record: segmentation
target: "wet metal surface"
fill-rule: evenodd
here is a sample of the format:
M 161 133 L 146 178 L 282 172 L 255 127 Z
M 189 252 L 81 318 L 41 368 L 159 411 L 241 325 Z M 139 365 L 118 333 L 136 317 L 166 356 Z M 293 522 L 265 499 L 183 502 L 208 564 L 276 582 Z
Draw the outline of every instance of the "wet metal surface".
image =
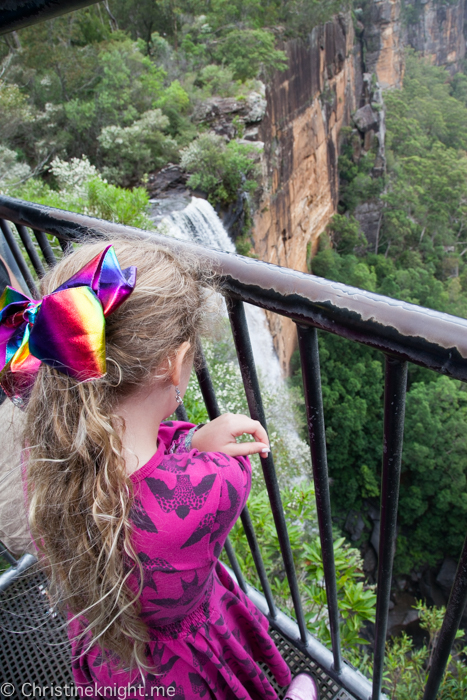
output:
M 261 464 L 278 538 L 287 578 L 302 641 L 305 641 L 307 633 L 306 626 L 291 547 L 272 454 L 270 451 L 266 457 L 261 457 Z M 267 425 L 248 330 L 243 302 L 230 300 L 229 311 L 231 326 L 251 418 L 258 420 L 267 432 Z
M 225 291 L 268 310 L 285 315 L 302 324 L 309 324 L 349 339 L 364 343 L 379 350 L 459 379 L 467 380 L 467 320 L 459 318 L 296 271 L 232 254 L 211 250 L 154 233 L 150 233 L 47 207 L 32 204 L 0 196 L 0 217 L 72 240 L 77 240 L 90 234 L 103 235 L 122 232 L 139 237 L 150 236 L 169 248 L 197 251 L 221 275 Z
M 72 242 L 85 238 L 123 234 L 134 239 L 150 237 L 168 248 L 182 252 L 191 249 L 216 272 L 227 297 L 232 330 L 251 416 L 267 427 L 243 306 L 246 301 L 297 321 L 323 557 L 333 651 L 327 649 L 307 632 L 273 458 L 270 454 L 261 461 L 297 621 L 293 621 L 275 606 L 256 537 L 247 508 L 242 514 L 242 521 L 265 596 L 245 582 L 230 541 L 226 545 L 226 551 L 242 588 L 269 619 L 273 628 L 304 657 L 324 669 L 334 681 L 361 700 L 380 700 L 389 602 L 396 531 L 404 418 L 407 360 L 459 379 L 467 380 L 467 321 L 462 319 L 256 260 L 201 247 L 187 242 L 62 211 L 21 202 L 0 196 L 0 224 L 7 235 L 9 246 L 34 293 L 35 284 L 7 221 L 15 223 L 35 269 L 40 273 L 42 262 L 35 260 L 27 227 L 32 229 L 48 263 L 54 255 L 42 231 L 57 236 L 66 253 Z M 380 535 L 373 691 L 370 682 L 341 658 L 328 477 L 326 459 L 326 446 L 316 329 L 322 329 L 380 350 L 386 354 L 385 407 Z M 423 700 L 434 700 L 467 599 L 467 544 L 466 540 Z M 210 418 L 218 416 L 219 408 L 207 366 L 199 348 L 197 375 Z M 187 420 L 182 406 L 176 411 L 179 419 Z
M 383 467 L 381 493 L 381 521 L 379 547 L 378 576 L 375 634 L 373 685 L 372 700 L 379 700 L 382 685 L 385 650 L 394 557 L 397 533 L 397 517 L 404 425 L 406 388 L 407 382 L 407 364 L 391 357 L 386 357 L 385 364 L 384 424 Z
M 317 332 L 315 328 L 297 327 L 298 335 L 302 372 L 313 473 L 313 479 L 315 487 L 317 510 L 323 562 L 334 663 L 334 668 L 338 673 L 342 666 L 339 623 L 339 615 L 333 541 L 333 537 L 325 429 Z
M 15 0 L 17 1 L 6 3 L 1 3 L 0 12 L 0 34 L 2 34 L 20 29 L 43 20 L 46 20 L 96 3 L 99 0 Z
M 460 624 L 467 601 L 467 538 L 466 538 L 456 574 L 442 627 L 437 640 L 429 675 L 422 700 L 435 700 L 444 675 L 445 670 L 456 634 Z

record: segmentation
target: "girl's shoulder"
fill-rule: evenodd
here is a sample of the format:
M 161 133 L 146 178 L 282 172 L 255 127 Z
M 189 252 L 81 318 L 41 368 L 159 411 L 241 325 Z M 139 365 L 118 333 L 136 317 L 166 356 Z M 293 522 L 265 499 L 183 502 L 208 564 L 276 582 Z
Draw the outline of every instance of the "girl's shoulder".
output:
M 189 550 L 190 557 L 195 554 L 199 561 L 216 559 L 226 536 L 245 504 L 251 485 L 251 470 L 248 459 L 243 457 L 235 458 L 222 453 L 210 452 L 199 452 L 195 449 L 183 450 L 183 440 L 179 441 L 177 451 L 171 452 L 174 441 L 193 428 L 192 424 L 174 422 L 164 424 L 159 432 L 159 448 L 157 454 L 143 467 L 131 476 L 135 489 L 134 493 L 135 499 L 131 514 L 133 522 L 139 532 L 140 544 L 152 552 L 155 547 L 159 553 L 163 550 L 171 561 L 176 551 L 184 552 Z
M 161 424 L 158 435 L 159 445 L 157 452 L 145 465 L 131 475 L 131 479 L 135 483 L 155 476 L 164 480 L 164 474 L 183 475 L 196 481 L 210 474 L 219 476 L 222 481 L 226 478 L 243 481 L 245 476 L 251 474 L 251 467 L 247 457 L 232 457 L 220 452 L 200 452 L 192 447 L 190 438 L 196 426 L 191 423 L 178 421 L 168 421 Z
M 180 421 L 166 421 L 161 423 L 158 435 L 159 439 L 164 445 L 167 452 L 175 452 L 178 445 L 182 446 L 184 439 L 196 426 L 192 423 Z

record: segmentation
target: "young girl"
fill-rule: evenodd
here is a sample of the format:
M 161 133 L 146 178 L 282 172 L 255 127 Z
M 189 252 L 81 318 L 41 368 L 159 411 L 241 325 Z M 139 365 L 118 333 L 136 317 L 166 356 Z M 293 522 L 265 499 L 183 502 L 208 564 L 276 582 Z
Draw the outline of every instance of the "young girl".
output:
M 74 678 L 79 697 L 261 699 L 278 697 L 258 663 L 266 663 L 282 687 L 290 682 L 289 670 L 267 633 L 267 620 L 238 588 L 218 560 L 226 538 L 247 500 L 252 474 L 247 454 L 269 452 L 268 435 L 259 423 L 241 415 L 224 415 L 202 427 L 180 422 L 164 422 L 182 400 L 190 375 L 197 341 L 209 316 L 209 273 L 195 258 L 176 255 L 152 242 L 119 239 L 107 246 L 102 241 L 84 245 L 60 262 L 41 282 L 42 303 L 28 300 L 11 290 L 0 301 L 0 341 L 6 345 L 1 384 L 16 402 L 27 401 L 25 437 L 26 484 L 31 532 L 51 580 L 51 589 L 68 614 Z M 302 700 L 317 698 L 312 680 L 303 677 L 287 697 Z M 236 436 L 251 434 L 254 442 L 236 443 Z M 6 329 L 14 329 L 6 341 Z

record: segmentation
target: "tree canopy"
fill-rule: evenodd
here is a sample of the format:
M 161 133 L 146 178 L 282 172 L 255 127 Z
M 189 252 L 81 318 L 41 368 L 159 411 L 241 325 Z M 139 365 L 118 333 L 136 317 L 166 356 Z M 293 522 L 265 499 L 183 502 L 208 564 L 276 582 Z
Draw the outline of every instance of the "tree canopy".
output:
M 403 89 L 385 93 L 388 168 L 386 178 L 374 178 L 371 171 L 375 153 L 355 159 L 350 128 L 346 133 L 339 165 L 342 185 L 339 211 L 320 240 L 320 248 L 310 266 L 317 275 L 462 317 L 467 317 L 467 234 L 467 153 L 467 78 L 462 73 L 452 77 L 443 68 L 433 67 L 410 52 L 407 56 Z M 447 554 L 458 556 L 467 528 L 465 485 L 467 476 L 466 452 L 466 385 L 411 365 L 409 372 L 396 561 L 397 570 L 406 572 L 423 563 L 437 564 Z M 320 339 L 322 381 L 334 512 L 344 514 L 351 508 L 361 509 L 364 501 L 378 503 L 382 453 L 383 366 L 381 354 L 325 333 Z M 358 203 L 370 200 L 381 206 L 381 231 L 376 246 L 369 247 L 353 214 Z

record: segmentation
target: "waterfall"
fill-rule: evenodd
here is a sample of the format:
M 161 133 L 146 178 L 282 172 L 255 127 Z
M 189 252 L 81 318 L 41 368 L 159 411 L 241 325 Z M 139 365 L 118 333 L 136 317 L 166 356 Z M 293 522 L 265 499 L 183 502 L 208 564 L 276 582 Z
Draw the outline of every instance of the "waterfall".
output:
M 262 388 L 263 399 L 268 416 L 269 437 L 275 456 L 275 462 L 281 488 L 293 484 L 308 481 L 311 471 L 310 454 L 308 446 L 298 435 L 292 395 L 285 384 L 264 311 L 256 306 L 245 304 L 246 316 L 254 358 Z M 175 208 L 171 213 L 162 218 L 160 204 L 156 204 L 155 221 L 162 227 L 162 232 L 173 237 L 231 253 L 235 253 L 235 247 L 211 205 L 204 199 L 192 197 L 191 202 L 181 210 L 179 199 L 175 203 Z M 260 474 L 259 460 L 252 460 L 254 473 Z M 164 204 L 165 212 L 171 210 L 168 199 Z M 262 478 L 256 475 L 254 481 Z
M 231 253 L 235 253 L 235 246 L 210 203 L 206 200 L 200 198 L 192 197 L 191 201 L 183 210 L 174 212 L 162 219 L 162 224 L 169 235 L 182 240 L 191 241 L 209 247 Z M 246 315 L 255 363 L 262 376 L 263 381 L 269 388 L 277 388 L 282 382 L 282 375 L 280 365 L 268 326 L 265 313 L 262 309 L 245 303 Z

